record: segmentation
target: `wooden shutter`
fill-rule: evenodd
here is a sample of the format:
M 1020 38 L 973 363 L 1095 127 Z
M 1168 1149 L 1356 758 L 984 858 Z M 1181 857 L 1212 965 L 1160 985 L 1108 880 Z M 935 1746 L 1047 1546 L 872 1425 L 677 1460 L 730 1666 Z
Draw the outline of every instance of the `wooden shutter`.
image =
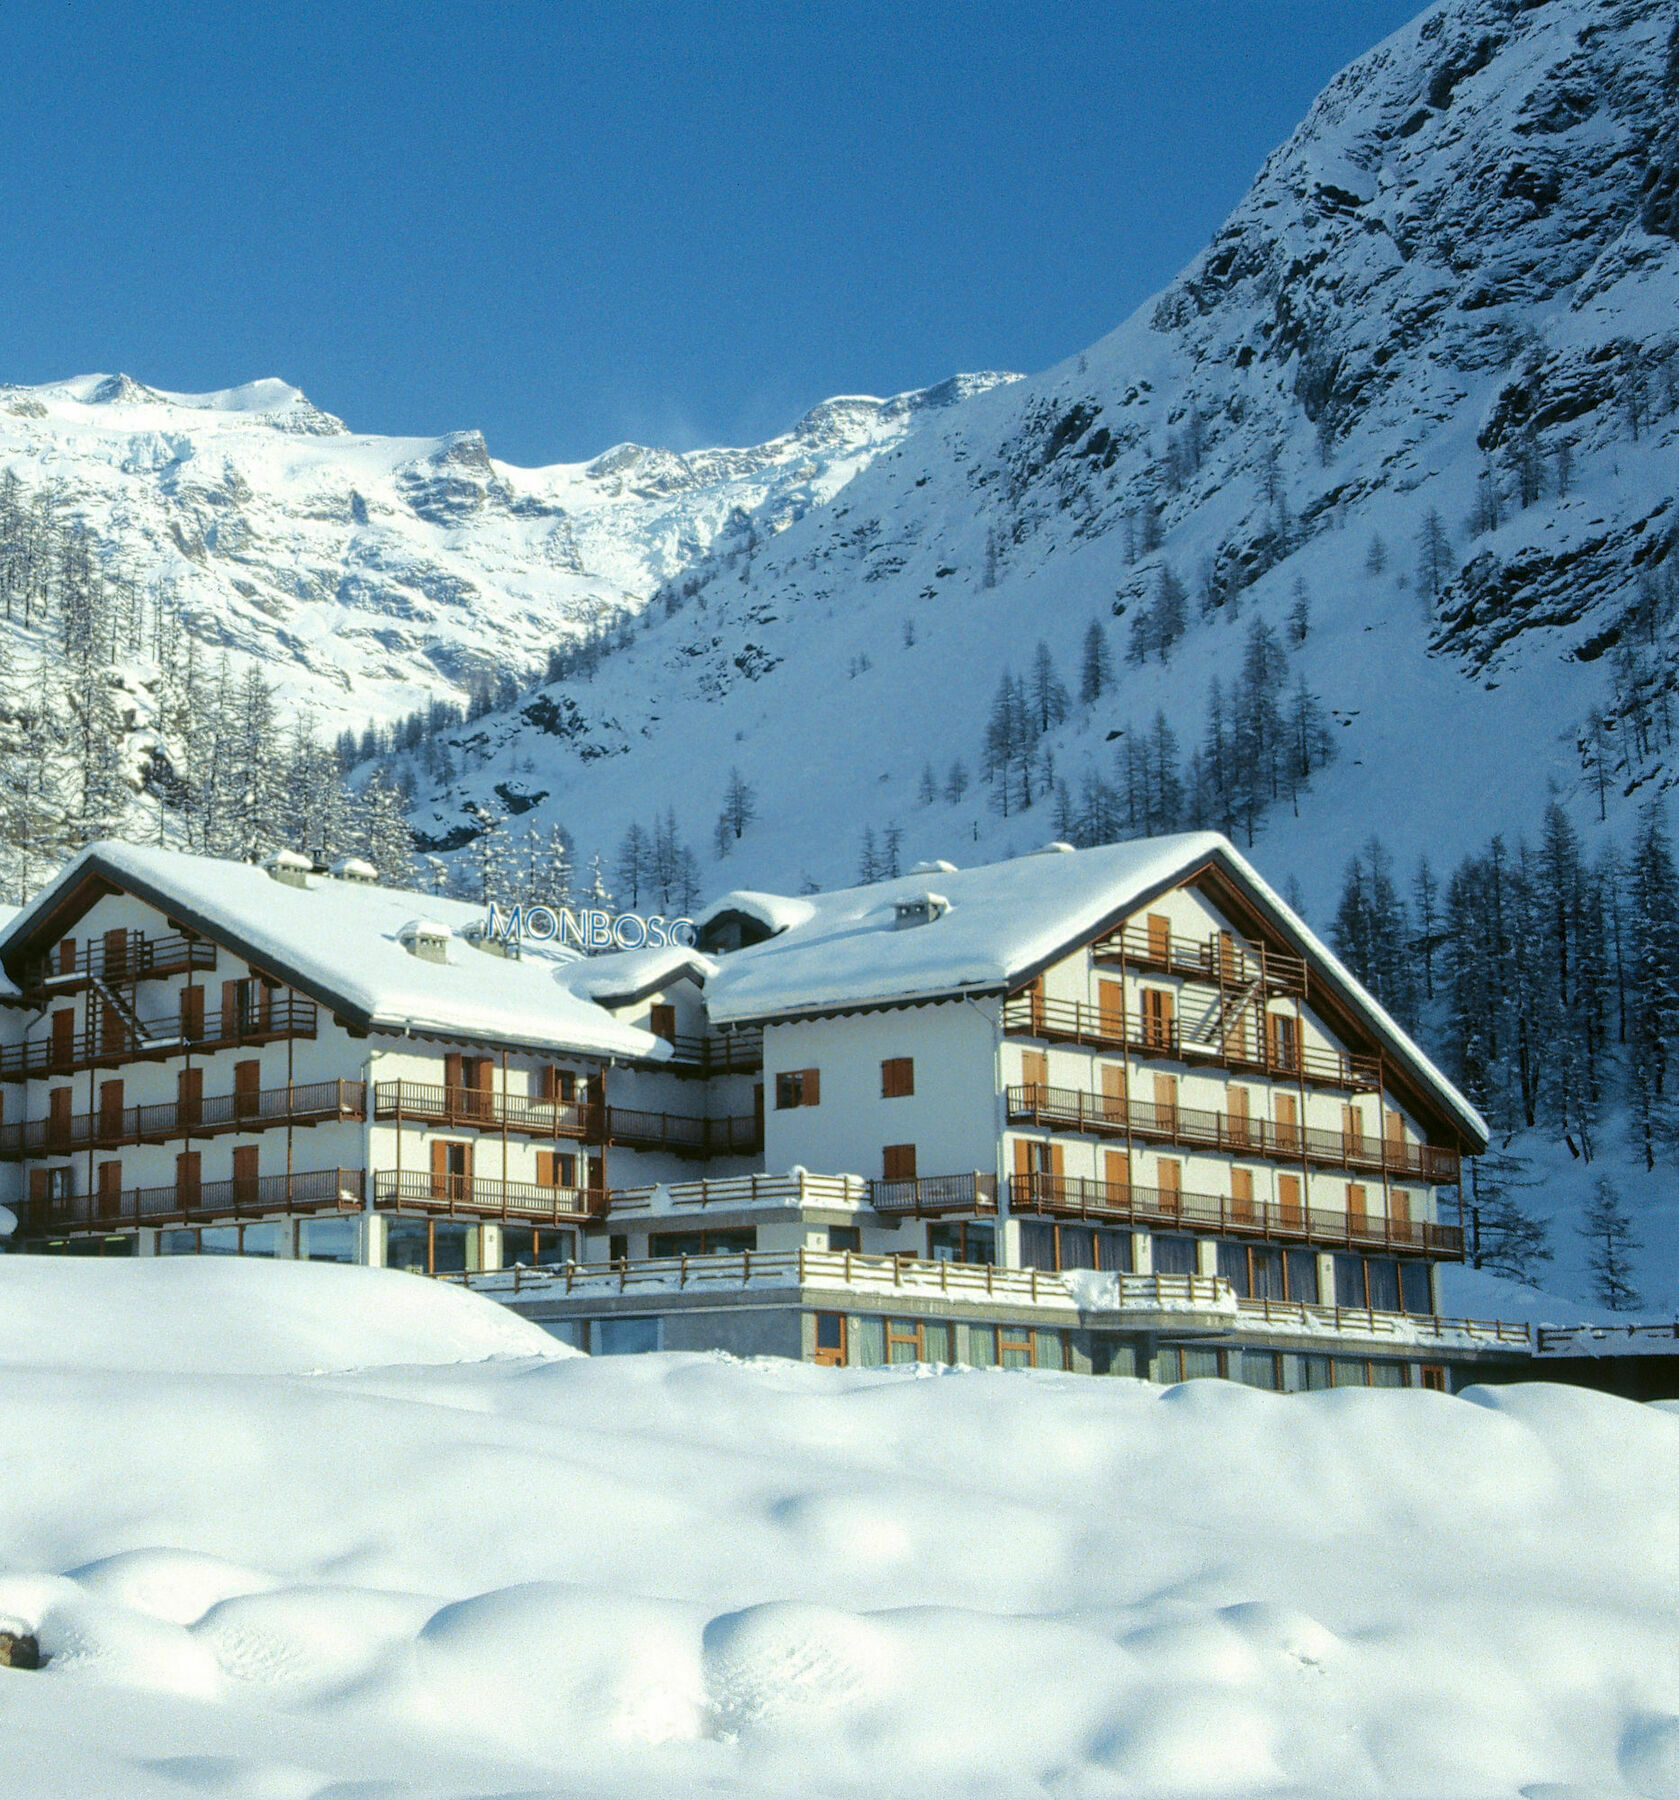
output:
M 175 1159 L 177 1204 L 183 1211 L 189 1210 L 197 1204 L 201 1186 L 201 1157 L 198 1151 L 178 1153 Z
M 129 953 L 129 940 L 127 930 L 117 927 L 106 931 L 103 936 L 102 951 L 102 973 L 105 980 L 114 983 L 126 981 L 128 977 Z
M 201 1041 L 204 1035 L 205 1005 L 205 990 L 202 986 L 195 985 L 182 988 L 180 992 L 180 1026 L 183 1037 L 189 1042 Z
M 1390 1219 L 1390 1240 L 1397 1244 L 1410 1244 L 1419 1233 L 1414 1233 L 1411 1211 L 1411 1196 L 1407 1190 L 1396 1188 L 1389 1193 Z
M 233 1151 L 233 1180 L 235 1204 L 242 1205 L 255 1205 L 258 1195 L 259 1149 L 254 1145 L 236 1146 Z
M 221 984 L 221 1015 L 219 1037 L 224 1040 L 236 1038 L 241 1034 L 242 1027 L 240 1003 L 240 982 L 236 980 L 224 980 Z
M 118 1217 L 121 1211 L 122 1165 L 120 1161 L 112 1160 L 99 1163 L 97 1173 L 98 1215 L 103 1219 L 112 1219 Z
M 38 1205 L 46 1203 L 48 1196 L 48 1170 L 41 1168 L 32 1168 L 29 1172 L 29 1197 L 31 1202 Z M 73 940 L 65 940 L 71 943 L 73 948 Z
M 446 1198 L 448 1194 L 448 1144 L 446 1140 L 434 1139 L 430 1146 L 431 1178 L 431 1192 L 433 1198 Z
M 1216 938 L 1219 980 L 1227 985 L 1240 981 L 1241 963 L 1232 934 L 1226 930 L 1219 930 Z
M 1343 1104 L 1342 1111 L 1343 1154 L 1350 1159 L 1362 1159 L 1366 1153 L 1364 1140 L 1362 1108 L 1349 1104 Z
M 907 1057 L 885 1059 L 881 1065 L 882 1097 L 904 1097 L 914 1095 L 914 1059 Z
M 1167 1049 L 1171 1048 L 1175 1003 L 1172 991 L 1148 988 L 1142 991 L 1144 1041 L 1150 1048 Z
M 814 1106 L 820 1103 L 820 1077 L 818 1069 L 808 1069 L 803 1072 L 803 1091 L 802 1104 L 809 1106 Z
M 889 1181 L 910 1181 L 916 1179 L 916 1146 L 912 1144 L 884 1146 L 882 1154 L 884 1180 Z
M 1029 1175 L 1033 1166 L 1031 1158 L 1031 1144 L 1029 1140 L 1018 1137 L 1013 1140 L 1013 1153 L 1015 1174 L 1023 1178 Z
M 1101 1092 L 1104 1114 L 1122 1121 L 1126 1114 L 1127 1087 L 1125 1067 L 1119 1064 L 1103 1063 L 1100 1067 Z
M 1098 1026 L 1101 1037 L 1107 1041 L 1125 1043 L 1123 985 L 1118 981 L 1105 979 L 1098 982 Z
M 556 1152 L 539 1150 L 536 1154 L 536 1182 L 538 1186 L 556 1187 L 560 1185 L 558 1177 L 558 1156 Z
M 75 973 L 77 949 L 76 940 L 73 936 L 60 940 L 57 946 L 57 970 L 62 976 Z
M 1181 1209 L 1181 1164 L 1177 1159 L 1163 1158 L 1156 1160 L 1156 1183 L 1161 1211 L 1176 1213 Z
M 50 1149 L 62 1151 L 69 1149 L 72 1125 L 73 1090 L 68 1087 L 52 1089 L 49 1094 L 48 1143 Z
M 124 1084 L 121 1078 L 102 1082 L 99 1089 L 99 1134 L 108 1141 L 121 1135 L 124 1121 Z
M 1231 1171 L 1231 1211 L 1233 1220 L 1240 1222 L 1252 1222 L 1254 1215 L 1253 1175 L 1251 1170 L 1234 1167 Z
M 445 1107 L 451 1113 L 463 1103 L 457 1098 L 465 1088 L 463 1056 L 457 1052 L 447 1052 L 444 1057 L 444 1085 L 446 1090 Z
M 177 1071 L 177 1124 L 183 1131 L 200 1123 L 202 1116 L 203 1071 L 201 1066 L 194 1066 Z M 203 990 L 192 990 L 201 994 Z
M 673 1004 L 655 1004 L 650 1007 L 649 1028 L 650 1033 L 671 1043 L 676 1041 L 676 1010 Z
M 1148 955 L 1151 961 L 1169 965 L 1171 956 L 1171 927 L 1169 918 L 1165 915 L 1149 914 L 1146 920 Z
M 1026 1099 L 1029 1108 L 1042 1103 L 1048 1083 L 1048 1064 L 1047 1053 L 1032 1051 L 1022 1052 L 1021 1068 L 1023 1085 L 1028 1091 Z
M 234 1112 L 239 1117 L 253 1117 L 259 1110 L 260 1101 L 261 1063 L 256 1059 L 247 1059 L 236 1063 L 234 1069 Z
M 74 1009 L 69 1008 L 55 1010 L 51 1016 L 51 1058 L 54 1069 L 67 1069 L 74 1061 L 75 1019 Z
M 1365 1186 L 1357 1183 L 1348 1183 L 1346 1189 L 1346 1209 L 1349 1227 L 1355 1230 L 1365 1230 L 1367 1225 L 1367 1196 Z
M 1171 1075 L 1157 1074 L 1153 1076 L 1154 1118 L 1156 1129 L 1176 1135 L 1177 1127 L 1178 1085 L 1177 1078 Z
M 1064 1176 L 1063 1152 L 1064 1147 L 1059 1143 L 1053 1142 L 1048 1145 L 1050 1174 L 1059 1182 Z
M 118 1054 L 125 1048 L 126 1030 L 122 1016 L 110 1002 L 102 1000 L 100 1008 L 100 1049 L 102 1054 Z
M 1297 1097 L 1291 1094 L 1279 1093 L 1274 1096 L 1275 1116 L 1275 1130 L 1278 1149 L 1286 1150 L 1298 1150 L 1300 1146 Z
M 1107 1202 L 1111 1204 L 1124 1204 L 1129 1195 L 1129 1169 L 1127 1154 L 1121 1150 L 1109 1150 L 1104 1153 L 1104 1178 Z
M 1303 1222 L 1301 1203 L 1301 1181 L 1299 1176 L 1290 1174 L 1279 1174 L 1277 1181 L 1277 1188 L 1280 1223 L 1287 1227 L 1298 1229 Z

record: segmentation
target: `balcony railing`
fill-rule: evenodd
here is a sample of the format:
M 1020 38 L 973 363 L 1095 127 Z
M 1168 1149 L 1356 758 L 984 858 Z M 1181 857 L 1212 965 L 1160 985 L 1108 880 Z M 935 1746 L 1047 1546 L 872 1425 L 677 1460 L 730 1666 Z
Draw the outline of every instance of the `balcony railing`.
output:
M 500 1178 L 402 1170 L 376 1172 L 373 1177 L 375 1204 L 382 1208 L 478 1218 L 515 1219 L 521 1222 L 573 1222 L 604 1214 L 608 1201 L 607 1191 L 512 1181 Z
M 1282 1124 L 1214 1111 L 1124 1099 L 1080 1090 L 1026 1084 L 1006 1090 L 1009 1121 L 1103 1137 L 1131 1137 L 1278 1161 L 1389 1173 L 1452 1186 L 1460 1180 L 1457 1151 L 1393 1139 Z
M 665 1208 L 677 1212 L 697 1208 L 701 1210 L 774 1209 L 811 1206 L 854 1212 L 867 1201 L 867 1185 L 860 1177 L 823 1175 L 802 1171 L 785 1174 L 754 1174 L 612 1191 L 611 1206 L 614 1219 L 629 1213 L 649 1213 Z M 655 1199 L 663 1204 L 656 1210 Z
M 716 1119 L 612 1107 L 608 1109 L 608 1143 L 622 1147 L 647 1150 L 665 1150 L 681 1156 L 705 1157 L 754 1154 L 763 1148 L 763 1124 L 752 1116 Z
M 584 1101 L 552 1099 L 401 1081 L 377 1084 L 375 1091 L 376 1118 L 381 1121 L 400 1119 L 441 1127 L 497 1131 L 505 1129 L 525 1136 L 599 1141 L 602 1115 L 599 1105 Z
M 130 1022 L 118 1016 L 108 1016 L 63 1037 L 47 1037 L 0 1048 L 0 1080 L 18 1081 L 71 1073 L 97 1067 L 115 1067 L 129 1062 L 177 1057 L 188 1051 L 205 1054 L 226 1048 L 261 1044 L 288 1037 L 314 1037 L 319 1013 L 314 1002 L 286 994 L 274 994 L 261 1004 L 208 1013 L 186 1030 L 179 1015 Z
M 1259 981 L 1269 993 L 1305 994 L 1308 970 L 1303 959 L 1232 937 L 1193 939 L 1130 923 L 1092 946 L 1093 959 L 1101 965 L 1120 962 L 1227 988 L 1246 988 Z
M 877 1213 L 931 1216 L 953 1213 L 995 1213 L 997 1209 L 997 1180 L 993 1174 L 972 1172 L 959 1174 L 895 1180 L 874 1180 L 869 1183 L 870 1204 Z
M 32 1235 L 78 1230 L 203 1223 L 219 1219 L 254 1218 L 278 1213 L 353 1210 L 364 1204 L 364 1178 L 361 1170 L 334 1169 L 110 1191 L 26 1201 L 22 1229 Z
M 82 941 L 68 959 L 56 952 L 30 959 L 24 966 L 20 985 L 28 999 L 77 992 L 95 979 L 114 986 L 197 971 L 214 970 L 217 961 L 216 944 L 206 939 L 177 933 L 154 938 L 136 930 L 123 933 L 120 942 L 114 937 Z
M 671 1059 L 659 1065 L 675 1073 L 707 1079 L 723 1075 L 756 1073 L 763 1068 L 763 1034 L 761 1029 L 706 1035 L 679 1035 L 669 1040 L 673 1053 Z
M 1022 994 L 1005 1001 L 1004 1028 L 1008 1034 L 1104 1049 L 1136 1050 L 1146 1057 L 1179 1062 L 1195 1062 L 1257 1074 L 1358 1091 L 1376 1091 L 1381 1085 L 1381 1060 L 1313 1047 L 1301 1048 L 1260 1036 L 1250 1015 L 1205 1038 L 1184 1032 L 1181 1021 L 1128 1014 L 1116 1009 Z
M 58 1119 L 47 1118 L 0 1125 L 0 1160 L 59 1155 L 86 1148 L 102 1148 L 255 1131 L 282 1125 L 307 1126 L 363 1118 L 364 1092 L 361 1082 L 332 1081 L 121 1108 L 103 1108 Z
M 1010 1212 L 1144 1225 L 1154 1229 L 1185 1230 L 1355 1248 L 1381 1247 L 1456 1258 L 1463 1255 L 1463 1233 L 1457 1227 L 1415 1219 L 1329 1209 L 1302 1203 L 1295 1205 L 1139 1185 L 1129 1186 L 1038 1171 L 1014 1176 L 1010 1184 Z

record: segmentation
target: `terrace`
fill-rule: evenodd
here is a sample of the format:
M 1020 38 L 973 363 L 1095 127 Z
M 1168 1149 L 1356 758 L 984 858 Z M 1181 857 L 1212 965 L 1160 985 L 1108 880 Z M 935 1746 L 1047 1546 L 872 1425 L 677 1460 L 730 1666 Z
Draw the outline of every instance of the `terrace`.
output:
M 330 1081 L 128 1107 L 103 1107 L 93 1112 L 0 1124 L 0 1160 L 61 1155 L 87 1148 L 108 1148 L 252 1132 L 276 1126 L 307 1126 L 362 1119 L 364 1112 L 364 1084 L 353 1081 Z

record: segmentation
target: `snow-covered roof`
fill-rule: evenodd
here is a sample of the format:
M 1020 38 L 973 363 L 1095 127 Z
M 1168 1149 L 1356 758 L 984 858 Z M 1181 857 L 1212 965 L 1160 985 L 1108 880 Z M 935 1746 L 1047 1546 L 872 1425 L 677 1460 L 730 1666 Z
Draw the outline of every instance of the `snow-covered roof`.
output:
M 567 984 L 568 965 L 529 948 L 518 961 L 484 953 L 458 935 L 483 919 L 480 905 L 311 875 L 302 889 L 274 879 L 258 866 L 109 841 L 90 846 L 0 932 L 0 956 L 31 935 L 87 875 L 98 875 L 218 941 L 263 969 L 312 995 L 357 1026 L 568 1049 L 587 1054 L 659 1059 L 670 1054 L 664 1041 L 626 1024 Z M 400 942 L 423 906 L 422 918 L 447 934 L 446 961 L 414 957 Z
M 1360 1015 L 1394 1061 L 1430 1090 L 1472 1140 L 1484 1140 L 1488 1129 L 1476 1110 L 1227 838 L 1217 833 L 1204 832 L 1132 841 L 1073 852 L 1038 854 L 938 875 L 938 887 L 949 908 L 925 923 L 900 927 L 897 907 L 926 896 L 926 877 L 915 874 L 860 887 L 791 899 L 753 893 L 723 895 L 695 923 L 738 911 L 763 919 L 776 935 L 719 958 L 717 972 L 705 982 L 709 1015 L 714 1024 L 737 1024 L 791 1015 L 1014 988 L 1107 925 L 1211 860 L 1223 870 L 1312 964 L 1314 982 L 1326 981 Z
M 624 1005 L 661 990 L 686 976 L 704 983 L 720 965 L 713 959 L 685 946 L 669 945 L 575 959 L 566 965 L 558 979 L 581 998 L 609 1006 Z

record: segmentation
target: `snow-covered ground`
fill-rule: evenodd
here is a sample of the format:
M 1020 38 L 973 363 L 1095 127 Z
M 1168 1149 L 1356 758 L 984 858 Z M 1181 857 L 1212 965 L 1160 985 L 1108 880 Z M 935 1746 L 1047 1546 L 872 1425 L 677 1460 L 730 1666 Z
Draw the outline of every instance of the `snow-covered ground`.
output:
M 476 1297 L 401 1274 L 227 1262 L 111 1265 L 2 1260 L 0 1622 L 39 1631 L 46 1671 L 0 1671 L 0 1755 L 11 1791 L 61 1800 L 394 1800 L 398 1796 L 1058 1796 L 1518 1796 L 1555 1800 L 1679 1794 L 1679 1416 L 1574 1390 L 1533 1386 L 1446 1396 L 1361 1389 L 1282 1398 L 1210 1381 L 1174 1388 L 1026 1372 L 849 1371 L 691 1355 L 586 1360 Z

